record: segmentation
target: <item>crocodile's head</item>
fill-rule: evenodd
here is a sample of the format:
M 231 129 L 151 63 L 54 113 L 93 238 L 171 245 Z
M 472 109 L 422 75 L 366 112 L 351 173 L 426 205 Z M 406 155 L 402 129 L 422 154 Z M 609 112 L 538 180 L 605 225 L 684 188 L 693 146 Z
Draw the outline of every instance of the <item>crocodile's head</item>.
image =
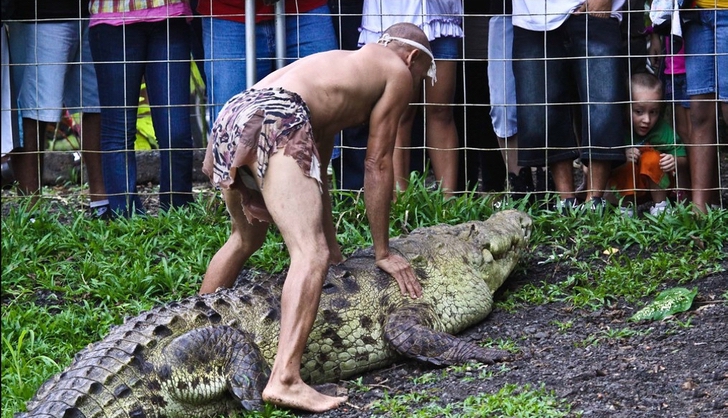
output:
M 414 230 L 410 235 L 414 240 L 400 243 L 397 239 L 391 245 L 409 258 L 414 268 L 424 273 L 419 276 L 434 285 L 445 285 L 451 289 L 458 286 L 456 278 L 472 280 L 479 278 L 493 291 L 501 286 L 503 282 L 509 275 L 527 244 L 532 230 L 532 221 L 526 213 L 514 209 L 494 213 L 488 221 L 474 221 L 456 225 L 442 225 Z M 432 279 L 437 282 L 436 277 L 441 277 L 444 283 L 435 284 Z M 409 244 L 410 242 L 427 243 L 427 246 Z M 439 274 L 429 271 L 436 265 Z

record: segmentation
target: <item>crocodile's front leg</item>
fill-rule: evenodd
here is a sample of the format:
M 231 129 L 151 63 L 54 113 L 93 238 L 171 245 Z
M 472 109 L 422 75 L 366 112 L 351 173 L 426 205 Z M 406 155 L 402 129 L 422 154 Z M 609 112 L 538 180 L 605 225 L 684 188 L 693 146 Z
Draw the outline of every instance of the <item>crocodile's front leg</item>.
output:
M 231 395 L 247 410 L 261 409 L 262 403 L 261 393 L 268 381 L 269 367 L 250 335 L 229 326 L 211 326 L 190 331 L 173 340 L 161 353 L 161 363 L 156 369 L 161 388 L 182 408 L 189 412 L 194 409 L 200 412 L 212 412 L 223 406 L 225 397 Z
M 465 341 L 447 333 L 436 331 L 433 327 L 436 316 L 428 305 L 420 304 L 414 304 L 400 308 L 389 315 L 385 326 L 384 337 L 395 350 L 404 356 L 437 365 L 445 365 L 460 364 L 469 361 L 476 361 L 488 364 L 509 359 L 510 355 L 507 351 L 483 348 L 476 344 Z

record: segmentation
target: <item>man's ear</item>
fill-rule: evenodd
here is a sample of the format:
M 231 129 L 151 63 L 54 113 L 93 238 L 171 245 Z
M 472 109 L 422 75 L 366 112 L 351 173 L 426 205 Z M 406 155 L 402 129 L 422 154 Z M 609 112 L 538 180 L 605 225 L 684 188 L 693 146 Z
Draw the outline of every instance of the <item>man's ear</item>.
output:
M 419 49 L 413 48 L 407 55 L 405 61 L 408 67 L 408 68 L 412 66 L 419 56 L 421 52 Z

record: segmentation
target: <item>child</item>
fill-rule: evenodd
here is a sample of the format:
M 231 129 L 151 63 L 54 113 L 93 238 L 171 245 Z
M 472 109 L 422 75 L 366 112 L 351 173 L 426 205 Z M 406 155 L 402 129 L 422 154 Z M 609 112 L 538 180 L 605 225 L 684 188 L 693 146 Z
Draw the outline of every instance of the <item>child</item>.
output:
M 616 199 L 634 195 L 637 199 L 649 192 L 653 205 L 650 209 L 650 215 L 657 216 L 667 209 L 668 188 L 675 185 L 676 172 L 680 172 L 680 177 L 687 176 L 687 153 L 682 141 L 662 115 L 663 84 L 657 77 L 648 73 L 636 73 L 631 78 L 632 103 L 630 109 L 632 132 L 626 144 L 633 145 L 624 150 L 627 162 L 613 171 L 607 186 L 614 191 Z M 621 211 L 630 216 L 634 213 L 627 207 Z

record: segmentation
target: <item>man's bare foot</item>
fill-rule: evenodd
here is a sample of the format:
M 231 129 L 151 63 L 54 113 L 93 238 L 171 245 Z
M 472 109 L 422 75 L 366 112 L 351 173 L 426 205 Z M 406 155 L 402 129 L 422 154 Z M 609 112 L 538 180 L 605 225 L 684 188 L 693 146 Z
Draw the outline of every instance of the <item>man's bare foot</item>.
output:
M 322 394 L 318 392 L 303 382 L 301 381 L 292 385 L 288 386 L 281 385 L 269 382 L 262 394 L 263 400 L 279 406 L 311 412 L 319 413 L 334 409 L 347 401 L 348 397 L 335 397 Z

